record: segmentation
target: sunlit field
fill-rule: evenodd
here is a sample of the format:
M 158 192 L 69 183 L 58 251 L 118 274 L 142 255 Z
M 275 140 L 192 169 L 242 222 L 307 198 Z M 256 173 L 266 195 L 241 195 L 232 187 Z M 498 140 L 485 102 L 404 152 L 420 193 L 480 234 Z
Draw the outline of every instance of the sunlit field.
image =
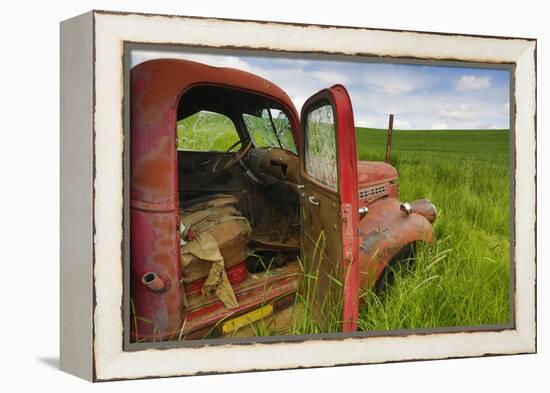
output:
M 509 220 L 510 216 L 509 159 L 509 132 L 501 130 L 491 131 L 466 130 L 462 131 L 396 131 L 393 136 L 392 163 L 398 169 L 401 201 L 428 198 L 439 208 L 435 227 L 437 242 L 429 247 L 419 246 L 415 251 L 415 262 L 396 272 L 394 281 L 380 294 L 367 293 L 360 317 L 360 329 L 375 330 L 479 325 L 508 323 L 510 319 L 510 261 Z M 386 131 L 358 128 L 357 133 L 357 147 L 359 160 L 383 160 L 385 151 Z

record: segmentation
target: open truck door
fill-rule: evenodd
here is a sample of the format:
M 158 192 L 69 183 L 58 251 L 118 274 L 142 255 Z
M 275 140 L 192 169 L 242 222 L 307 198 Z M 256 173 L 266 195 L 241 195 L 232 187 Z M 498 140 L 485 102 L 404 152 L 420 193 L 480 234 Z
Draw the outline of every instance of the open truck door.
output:
M 357 164 L 355 130 L 351 101 L 345 88 L 339 84 L 317 93 L 305 102 L 301 114 L 302 142 L 300 148 L 300 174 L 304 186 L 301 199 L 302 227 L 302 257 L 306 278 L 300 290 L 310 306 L 313 316 L 323 331 L 332 330 L 348 332 L 357 330 L 359 288 L 358 229 L 359 219 L 357 181 Z

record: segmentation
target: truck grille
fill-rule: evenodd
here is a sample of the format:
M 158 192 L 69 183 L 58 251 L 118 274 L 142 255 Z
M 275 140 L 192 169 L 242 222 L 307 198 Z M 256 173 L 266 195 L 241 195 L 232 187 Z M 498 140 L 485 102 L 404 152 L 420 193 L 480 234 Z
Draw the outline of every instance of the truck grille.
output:
M 379 186 L 374 186 L 366 188 L 359 190 L 359 199 L 362 200 L 367 200 L 376 199 L 385 195 L 388 193 L 385 185 L 377 185 Z

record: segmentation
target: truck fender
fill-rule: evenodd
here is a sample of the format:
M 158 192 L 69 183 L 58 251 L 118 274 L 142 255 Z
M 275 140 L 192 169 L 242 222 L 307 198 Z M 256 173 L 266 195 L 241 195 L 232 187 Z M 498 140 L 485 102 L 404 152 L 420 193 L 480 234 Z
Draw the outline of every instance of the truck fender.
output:
M 401 208 L 402 204 L 395 198 L 386 198 L 369 205 L 368 213 L 359 223 L 359 254 L 360 288 L 366 290 L 373 288 L 385 268 L 400 251 L 409 244 L 418 241 L 432 243 L 434 238 L 433 228 L 430 222 L 425 216 L 414 210 L 406 212 Z M 433 215 L 435 219 L 435 206 Z M 414 206 L 415 202 L 409 204 Z

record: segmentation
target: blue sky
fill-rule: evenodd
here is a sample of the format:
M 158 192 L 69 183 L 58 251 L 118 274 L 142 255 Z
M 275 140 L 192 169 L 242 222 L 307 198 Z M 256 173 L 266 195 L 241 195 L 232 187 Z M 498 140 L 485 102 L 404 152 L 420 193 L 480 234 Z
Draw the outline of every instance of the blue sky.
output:
M 351 96 L 356 126 L 387 128 L 388 113 L 395 113 L 395 129 L 476 129 L 509 128 L 509 70 L 463 67 L 378 63 L 359 61 L 330 60 L 298 57 L 288 58 L 244 55 L 210 54 L 196 52 L 132 50 L 131 66 L 150 59 L 165 57 L 189 59 L 216 66 L 237 68 L 257 74 L 275 83 L 287 92 L 299 110 L 307 98 L 319 90 L 337 83 L 344 84 Z

